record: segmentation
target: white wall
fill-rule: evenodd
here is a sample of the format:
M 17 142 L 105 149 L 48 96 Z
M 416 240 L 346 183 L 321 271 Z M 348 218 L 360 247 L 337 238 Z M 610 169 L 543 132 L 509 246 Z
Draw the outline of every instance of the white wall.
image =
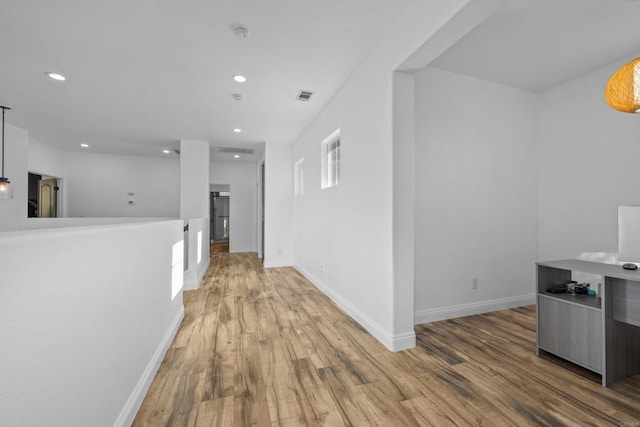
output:
M 394 313 L 406 312 L 413 313 L 415 309 L 415 242 L 415 148 L 415 77 L 411 74 L 400 72 L 395 72 L 393 78 L 393 186 L 393 275 L 395 288 Z M 394 316 L 394 331 L 409 331 L 413 329 L 414 318 L 411 314 L 406 316 Z
M 205 141 L 181 140 L 180 145 L 181 152 L 180 157 L 180 216 L 185 220 L 191 218 L 209 218 L 209 175 L 210 171 L 209 162 L 209 143 Z M 210 239 L 207 234 L 207 241 Z
M 265 238 L 263 228 L 262 230 L 263 202 L 263 192 L 262 187 L 266 184 L 263 182 L 262 171 L 262 167 L 265 161 L 266 143 L 263 143 L 263 149 L 255 164 L 257 181 L 256 204 L 256 215 L 255 219 L 256 227 L 256 246 L 259 257 L 264 261 L 264 255 L 263 242 Z M 269 191 L 265 187 L 264 191 L 265 195 Z
M 634 55 L 588 73 L 540 94 L 538 127 L 539 247 L 538 259 L 543 260 L 572 258 L 584 252 L 617 252 L 617 205 L 640 205 L 640 193 L 637 186 L 640 181 L 640 168 L 637 163 L 640 158 L 640 116 L 633 114 L 622 113 L 609 108 L 603 97 L 604 86 L 615 70 L 638 55 Z
M 78 152 L 66 152 L 66 169 L 64 187 L 66 207 L 64 207 L 65 216 L 72 217 L 179 217 L 180 197 L 180 165 L 178 159 L 174 158 L 144 157 Z M 135 205 L 128 205 L 128 200 L 133 200 Z M 128 196 L 128 192 L 133 192 L 135 196 Z
M 146 218 L 142 217 L 130 218 L 101 218 L 93 217 L 91 218 L 24 218 L 3 220 L 0 224 L 0 232 L 28 232 L 36 230 L 40 230 L 58 228 L 67 228 L 85 226 L 91 226 L 108 225 L 130 223 L 135 223 L 174 219 L 172 218 Z
M 533 302 L 534 265 L 537 248 L 536 154 L 535 137 L 536 95 L 530 93 L 428 67 L 416 74 L 416 140 L 415 157 L 416 187 L 415 242 L 416 319 L 418 323 Z M 478 290 L 472 290 L 472 281 L 478 278 Z
M 210 184 L 230 184 L 230 252 L 257 252 L 256 242 L 257 206 L 257 173 L 255 164 L 246 162 L 210 162 Z
M 34 173 L 51 176 L 58 178 L 64 178 L 66 166 L 66 152 L 36 140 L 31 137 L 29 141 L 28 162 L 28 171 Z
M 264 267 L 272 267 L 291 266 L 293 262 L 293 242 L 292 238 L 293 224 L 293 216 L 292 212 L 293 206 L 293 174 L 292 145 L 267 143 L 265 147 L 265 179 L 266 185 L 265 208 L 265 244 Z
M 448 2 L 415 0 L 390 29 L 388 34 L 358 68 L 351 77 L 294 144 L 293 159 L 305 158 L 305 195 L 294 202 L 294 265 L 298 269 L 386 346 L 395 350 L 411 347 L 415 338 L 412 325 L 412 298 L 402 301 L 403 296 L 412 295 L 413 283 L 394 284 L 392 238 L 393 234 L 392 179 L 393 134 L 392 125 L 392 71 L 415 51 L 457 12 L 467 1 L 452 1 Z M 341 128 L 341 180 L 337 187 L 320 190 L 320 143 L 337 128 Z M 397 330 L 395 325 L 406 325 L 406 330 Z
M 181 292 L 172 300 L 173 246 L 182 240 L 182 220 L 39 230 L 0 233 L 0 266 L 1 276 L 0 297 L 0 403 L 1 425 L 99 426 L 129 425 L 182 318 L 183 310 Z M 181 286 L 182 268 L 180 263 L 177 277 Z
M 209 143 L 205 141 L 180 140 L 180 215 L 188 224 L 189 228 L 188 233 L 187 246 L 188 268 L 185 274 L 185 289 L 196 289 L 200 284 L 209 265 L 210 259 L 209 200 L 209 176 L 210 172 L 209 159 Z
M 188 269 L 184 275 L 184 290 L 190 290 L 197 289 L 200 285 L 207 271 L 210 264 L 210 250 L 209 235 L 210 231 L 209 218 L 190 218 L 188 222 L 189 229 L 186 243 L 188 247 L 187 255 L 188 261 Z
M 29 144 L 28 132 L 5 122 L 5 177 L 8 178 L 13 186 L 13 199 L 0 200 L 0 219 L 6 219 L 10 218 L 14 219 L 27 217 L 27 198 L 28 178 L 27 171 Z

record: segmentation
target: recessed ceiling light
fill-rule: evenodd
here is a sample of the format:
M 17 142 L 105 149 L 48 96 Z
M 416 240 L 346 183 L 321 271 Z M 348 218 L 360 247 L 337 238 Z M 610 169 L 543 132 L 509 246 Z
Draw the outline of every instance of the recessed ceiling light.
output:
M 236 154 L 235 156 L 234 154 L 234 158 L 240 158 L 240 155 Z
M 239 75 L 235 75 L 233 78 L 236 82 L 243 83 L 247 80 L 245 76 Z
M 161 151 L 165 154 L 170 154 L 170 150 L 165 149 L 166 150 Z
M 51 72 L 47 72 L 46 75 L 50 78 L 54 80 L 61 81 L 65 81 L 66 79 L 66 77 L 58 73 Z
M 85 143 L 81 143 L 80 146 L 84 148 L 88 148 L 89 146 L 89 145 Z
M 239 128 L 235 128 L 234 127 L 233 132 L 237 133 L 241 133 L 242 131 L 243 130 Z

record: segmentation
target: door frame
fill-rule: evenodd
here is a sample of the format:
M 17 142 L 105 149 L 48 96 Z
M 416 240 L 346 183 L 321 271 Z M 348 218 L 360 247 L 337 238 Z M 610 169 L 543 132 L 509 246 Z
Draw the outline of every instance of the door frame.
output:
M 64 217 L 64 202 L 63 204 L 64 196 L 64 179 L 50 174 L 36 171 L 32 170 L 28 170 L 28 174 L 40 175 L 42 180 L 49 179 L 56 179 L 56 213 L 55 217 L 60 218 Z M 28 201 L 28 194 L 27 199 Z
M 261 177 L 260 181 L 261 201 L 261 251 L 262 261 L 264 265 L 265 253 L 265 195 L 266 191 L 265 178 L 265 161 L 262 161 L 260 169 Z

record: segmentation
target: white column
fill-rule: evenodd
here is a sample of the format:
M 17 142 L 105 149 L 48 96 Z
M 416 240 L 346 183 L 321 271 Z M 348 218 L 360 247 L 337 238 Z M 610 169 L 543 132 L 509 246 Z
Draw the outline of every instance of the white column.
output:
M 393 292 L 393 332 L 398 342 L 397 350 L 415 347 L 414 316 L 414 262 L 415 258 L 414 247 L 415 188 L 414 165 L 415 130 L 414 83 L 413 75 L 395 71 L 393 75 L 393 235 L 393 277 L 394 281 Z
M 205 141 L 180 140 L 180 175 L 181 179 L 180 190 L 180 214 L 182 219 L 197 218 L 209 218 L 209 143 Z
M 265 181 L 266 185 L 265 204 L 265 243 L 264 264 L 265 268 L 274 267 L 292 266 L 293 261 L 293 175 L 292 146 L 287 144 L 265 143 Z
M 182 220 L 189 220 L 189 227 L 187 247 L 188 269 L 185 273 L 184 290 L 197 289 L 209 266 L 209 243 L 210 239 L 209 220 L 210 215 L 209 208 L 209 195 L 210 191 L 209 174 L 210 161 L 209 156 L 209 143 L 205 141 L 180 140 L 180 213 Z

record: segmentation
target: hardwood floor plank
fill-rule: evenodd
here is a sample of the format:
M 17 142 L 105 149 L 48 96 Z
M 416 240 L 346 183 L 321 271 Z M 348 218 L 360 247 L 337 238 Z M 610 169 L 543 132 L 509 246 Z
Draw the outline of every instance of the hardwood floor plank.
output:
M 198 404 L 198 409 L 196 418 L 194 423 L 196 427 L 234 427 L 234 396 L 229 396 L 221 399 L 207 400 L 203 401 Z
M 390 399 L 388 395 L 389 389 L 386 384 L 380 381 L 376 381 L 371 383 L 358 386 L 360 393 L 357 397 L 367 403 L 369 408 L 377 417 L 381 425 L 395 425 L 409 427 L 419 425 L 415 418 L 412 417 L 410 412 L 401 403 L 401 401 L 394 399 Z
M 340 375 L 340 368 L 334 367 L 326 367 L 318 370 L 319 377 L 336 405 L 337 412 L 345 426 L 374 425 L 378 420 L 373 411 L 369 410 L 367 405 L 363 405 L 361 393 L 351 382 L 346 375 Z
M 194 425 L 197 414 L 198 405 L 201 400 L 204 374 L 197 374 L 191 375 L 180 376 L 171 404 L 172 411 L 166 415 L 170 415 L 166 419 L 166 425 L 177 426 L 190 426 Z
M 619 425 L 640 423 L 640 375 L 618 382 L 610 388 L 601 387 L 597 375 L 550 355 L 535 356 L 535 307 L 524 307 L 416 326 L 417 348 L 392 354 L 296 271 L 290 268 L 263 269 L 255 253 L 214 253 L 202 287 L 184 293 L 185 317 L 153 381 L 134 421 L 133 426 L 393 426 L 530 426 Z
M 342 419 L 339 414 L 330 393 L 324 386 L 317 372 L 308 359 L 299 359 L 293 361 L 295 376 L 295 384 L 298 393 L 301 397 L 300 401 L 304 403 L 303 405 L 305 417 L 309 425 L 317 425 L 338 426 L 343 425 Z
M 404 407 L 408 410 L 416 421 L 420 426 L 431 426 L 438 427 L 466 425 L 468 422 L 458 416 L 457 412 L 452 412 L 446 407 L 441 407 L 425 396 L 422 396 L 401 402 Z

